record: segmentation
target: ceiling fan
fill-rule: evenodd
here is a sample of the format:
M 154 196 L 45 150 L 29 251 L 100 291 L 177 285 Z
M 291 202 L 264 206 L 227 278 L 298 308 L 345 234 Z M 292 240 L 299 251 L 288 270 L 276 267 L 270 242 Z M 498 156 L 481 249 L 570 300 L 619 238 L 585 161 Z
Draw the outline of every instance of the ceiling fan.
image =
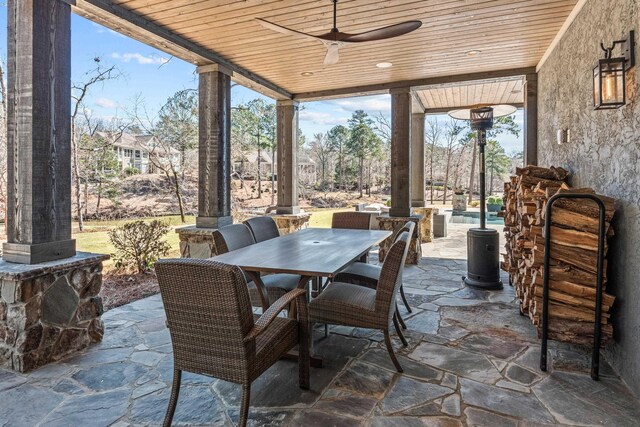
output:
M 310 39 L 321 41 L 327 48 L 327 53 L 324 59 L 324 64 L 329 65 L 337 63 L 339 59 L 339 49 L 347 43 L 356 43 L 381 40 L 397 37 L 411 32 L 419 28 L 423 23 L 418 20 L 412 20 L 380 28 L 357 34 L 350 34 L 339 31 L 337 27 L 337 0 L 332 0 L 333 4 L 333 28 L 328 33 L 322 34 L 317 36 L 294 30 L 275 24 L 260 18 L 255 18 L 264 27 L 284 34 L 304 37 Z

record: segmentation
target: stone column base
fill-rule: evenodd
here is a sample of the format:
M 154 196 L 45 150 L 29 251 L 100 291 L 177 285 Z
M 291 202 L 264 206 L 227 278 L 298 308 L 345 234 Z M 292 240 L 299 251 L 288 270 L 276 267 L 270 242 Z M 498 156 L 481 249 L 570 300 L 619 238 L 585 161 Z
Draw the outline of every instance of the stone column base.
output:
M 102 262 L 110 256 L 79 252 L 75 256 L 61 260 L 29 265 L 0 261 L 0 366 L 21 372 L 29 371 L 83 349 L 91 344 L 103 340 L 104 325 L 100 317 L 103 311 L 102 301 L 99 295 L 102 283 Z
M 213 234 L 218 228 L 199 228 L 195 226 L 189 226 L 176 229 L 176 231 L 179 235 L 180 243 L 180 253 L 182 258 L 197 258 L 201 259 L 208 258 L 215 256 L 217 253 L 213 237 Z
M 311 215 L 310 213 L 299 213 L 295 214 L 269 214 L 276 222 L 281 235 L 285 235 L 308 227 L 308 225 Z
M 394 231 L 395 229 L 409 221 L 415 222 L 416 226 L 414 230 L 414 234 L 411 239 L 405 264 L 417 265 L 421 257 L 421 235 L 420 222 L 422 217 L 418 215 L 407 217 L 377 216 L 381 230 Z M 381 242 L 378 257 L 379 261 L 383 262 L 387 252 L 393 243 L 393 235 Z
M 423 207 L 413 207 L 414 214 L 422 216 L 419 222 L 419 226 L 421 235 L 421 243 L 429 243 L 433 241 L 433 208 L 426 207 L 422 206 Z

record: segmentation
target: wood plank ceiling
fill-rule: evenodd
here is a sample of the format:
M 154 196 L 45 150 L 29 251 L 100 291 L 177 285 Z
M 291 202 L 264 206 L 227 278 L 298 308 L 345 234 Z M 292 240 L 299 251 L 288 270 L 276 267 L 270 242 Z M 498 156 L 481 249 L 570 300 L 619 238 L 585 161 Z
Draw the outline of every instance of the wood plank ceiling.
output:
M 332 25 L 332 6 L 329 0 L 112 0 L 111 1 L 184 38 L 219 54 L 229 61 L 254 73 L 294 94 L 433 77 L 535 66 L 576 4 L 577 0 L 346 0 L 338 1 L 338 27 L 344 32 L 357 33 L 411 19 L 420 19 L 424 24 L 419 30 L 396 39 L 349 45 L 341 49 L 340 63 L 324 67 L 325 47 L 319 42 L 281 34 L 264 28 L 254 20 L 258 17 L 303 32 L 318 34 L 328 31 Z M 392 68 L 382 69 L 375 67 L 378 62 L 392 62 Z M 470 56 L 465 53 L 477 49 L 481 54 Z M 306 77 L 302 73 L 314 73 Z
M 524 103 L 524 80 L 520 77 L 509 78 L 475 82 L 466 82 L 422 88 L 415 91 L 422 104 L 427 110 L 443 110 L 474 106 L 480 104 L 510 104 L 518 106 Z

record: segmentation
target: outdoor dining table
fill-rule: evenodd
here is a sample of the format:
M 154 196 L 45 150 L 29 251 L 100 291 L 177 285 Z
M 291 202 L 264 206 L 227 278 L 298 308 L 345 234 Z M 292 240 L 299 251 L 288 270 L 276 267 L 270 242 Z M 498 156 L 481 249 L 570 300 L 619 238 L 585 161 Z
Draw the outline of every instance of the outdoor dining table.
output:
M 308 228 L 300 231 L 247 246 L 212 258 L 217 261 L 238 266 L 252 278 L 261 296 L 264 310 L 268 305 L 269 300 L 264 286 L 260 277 L 260 273 L 284 273 L 301 275 L 297 288 L 305 289 L 309 281 L 317 277 L 332 278 L 349 265 L 357 260 L 374 246 L 379 244 L 391 235 L 391 231 L 318 228 Z M 312 355 L 312 365 L 321 366 L 322 360 Z

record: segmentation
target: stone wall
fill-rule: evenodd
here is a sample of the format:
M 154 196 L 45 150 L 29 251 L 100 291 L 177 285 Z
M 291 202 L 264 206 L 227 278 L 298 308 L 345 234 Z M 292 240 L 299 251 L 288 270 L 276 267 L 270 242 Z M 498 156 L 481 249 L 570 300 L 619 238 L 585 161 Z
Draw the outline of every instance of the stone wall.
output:
M 380 226 L 380 230 L 390 231 L 393 232 L 400 227 L 407 223 L 407 221 L 412 221 L 416 223 L 416 227 L 414 229 L 414 234 L 411 238 L 405 264 L 412 265 L 417 265 L 422 257 L 421 246 L 421 240 L 422 242 L 420 222 L 425 218 L 417 215 L 410 217 L 401 217 L 379 216 L 377 217 Z M 387 253 L 393 244 L 393 235 L 392 235 L 379 244 L 378 260 L 383 263 Z
M 572 186 L 591 186 L 598 192 L 619 199 L 619 205 L 613 224 L 617 235 L 612 239 L 609 253 L 608 290 L 617 297 L 613 310 L 613 320 L 615 331 L 614 343 L 607 348 L 605 355 L 627 383 L 640 395 L 640 292 L 640 259 L 638 245 L 640 238 L 640 102 L 637 95 L 639 87 L 637 76 L 639 63 L 631 70 L 627 83 L 628 105 L 617 110 L 593 111 L 592 88 L 592 70 L 596 62 L 603 55 L 598 43 L 602 41 L 609 46 L 613 40 L 626 38 L 630 30 L 636 30 L 636 44 L 640 30 L 640 5 L 637 0 L 589 0 L 585 5 L 539 72 L 538 117 L 539 136 L 538 157 L 541 166 L 563 166 L 572 172 Z M 570 141 L 562 145 L 557 145 L 556 136 L 558 129 L 570 129 Z
M 102 300 L 98 295 L 102 285 L 102 262 L 109 256 L 79 253 L 75 257 L 53 262 L 35 265 L 13 264 L 0 260 L 0 366 L 22 372 L 31 370 L 80 350 L 102 339 L 104 326 L 100 317 L 103 311 Z

